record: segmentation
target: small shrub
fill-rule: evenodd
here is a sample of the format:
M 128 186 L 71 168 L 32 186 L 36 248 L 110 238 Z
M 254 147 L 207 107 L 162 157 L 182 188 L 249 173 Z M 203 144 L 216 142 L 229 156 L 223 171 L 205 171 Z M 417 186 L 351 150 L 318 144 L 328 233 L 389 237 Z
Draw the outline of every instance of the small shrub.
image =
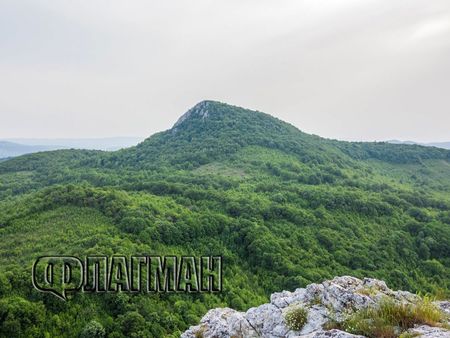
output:
M 376 288 L 372 287 L 365 287 L 356 291 L 357 293 L 368 296 L 374 296 L 378 293 L 377 292 Z
M 204 338 L 204 333 L 205 329 L 206 328 L 202 327 L 195 333 L 195 338 Z
M 318 295 L 314 297 L 310 302 L 311 305 L 321 305 L 322 303 L 322 299 L 321 301 L 320 295 L 319 297 Z
M 308 313 L 306 309 L 302 307 L 299 306 L 294 308 L 287 311 L 284 318 L 285 320 L 286 325 L 289 329 L 297 331 L 301 330 L 307 321 L 307 317 Z

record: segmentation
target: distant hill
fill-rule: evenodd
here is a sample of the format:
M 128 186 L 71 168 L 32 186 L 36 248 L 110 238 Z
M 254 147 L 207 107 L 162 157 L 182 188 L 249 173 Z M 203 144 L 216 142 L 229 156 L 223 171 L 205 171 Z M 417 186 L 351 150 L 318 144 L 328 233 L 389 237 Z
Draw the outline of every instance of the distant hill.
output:
M 426 146 L 436 147 L 450 150 L 450 142 L 438 142 L 424 143 L 420 143 L 412 141 L 407 141 L 393 140 L 389 140 L 388 143 L 397 144 L 417 145 L 421 145 Z
M 50 150 L 61 149 L 61 147 L 49 145 L 32 145 L 22 144 L 6 141 L 0 141 L 0 158 L 14 157 L 26 154 Z
M 77 139 L 44 139 L 22 138 L 0 140 L 0 158 L 14 157 L 26 154 L 61 149 L 77 149 L 100 150 L 112 151 L 133 146 L 143 140 L 143 138 L 133 137 L 111 137 L 109 138 L 99 138 Z
M 438 147 L 446 149 L 450 149 L 450 142 L 440 142 L 436 143 L 431 143 L 425 144 L 425 145 Z

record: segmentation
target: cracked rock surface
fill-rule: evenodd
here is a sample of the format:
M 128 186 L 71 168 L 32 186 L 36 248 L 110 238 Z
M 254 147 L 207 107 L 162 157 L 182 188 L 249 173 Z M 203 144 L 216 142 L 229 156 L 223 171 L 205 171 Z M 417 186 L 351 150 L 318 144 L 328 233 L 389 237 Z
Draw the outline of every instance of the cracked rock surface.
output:
M 344 319 L 349 312 L 362 309 L 375 304 L 386 296 L 396 301 L 408 303 L 419 301 L 418 296 L 405 291 L 394 291 L 388 288 L 384 281 L 366 278 L 362 280 L 348 276 L 343 276 L 318 284 L 311 284 L 304 288 L 297 289 L 293 292 L 285 291 L 272 294 L 269 303 L 250 309 L 246 312 L 241 312 L 228 308 L 221 308 L 210 310 L 201 320 L 199 325 L 193 326 L 182 334 L 180 338 L 245 338 L 250 337 L 279 338 L 283 337 L 290 338 L 348 338 L 363 337 L 335 329 L 331 330 L 324 329 L 324 324 L 331 320 L 340 321 Z M 285 323 L 285 313 L 296 306 L 302 306 L 308 310 L 307 321 L 300 331 L 291 330 Z M 411 334 L 421 335 L 425 338 L 433 338 L 450 337 L 450 331 L 445 329 L 427 326 L 423 325 L 409 330 Z M 444 313 L 450 314 L 450 302 L 436 302 L 436 306 L 440 308 Z

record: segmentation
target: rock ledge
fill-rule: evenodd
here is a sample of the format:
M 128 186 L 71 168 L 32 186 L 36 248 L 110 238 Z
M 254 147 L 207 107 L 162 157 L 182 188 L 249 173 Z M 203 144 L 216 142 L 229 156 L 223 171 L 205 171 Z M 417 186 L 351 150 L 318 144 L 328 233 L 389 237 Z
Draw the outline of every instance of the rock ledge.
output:
M 300 288 L 292 292 L 286 291 L 272 294 L 269 303 L 250 309 L 246 313 L 227 308 L 219 308 L 210 310 L 201 320 L 199 325 L 191 327 L 181 335 L 181 338 L 249 338 L 253 337 L 276 338 L 284 337 L 289 338 L 299 337 L 306 338 L 349 338 L 362 337 L 336 329 L 330 330 L 324 329 L 324 325 L 331 320 L 342 321 L 348 315 L 349 311 L 356 311 L 371 306 L 375 306 L 381 299 L 388 297 L 396 302 L 413 303 L 418 301 L 420 297 L 405 291 L 392 291 L 383 281 L 367 278 L 362 280 L 348 276 L 343 276 L 318 284 L 311 284 L 304 288 Z M 307 322 L 300 331 L 290 330 L 286 325 L 284 318 L 285 313 L 297 305 L 308 309 Z M 437 338 L 450 337 L 450 330 L 422 325 L 408 331 L 413 335 L 429 338 Z M 435 302 L 435 305 L 446 314 L 450 314 L 450 302 Z

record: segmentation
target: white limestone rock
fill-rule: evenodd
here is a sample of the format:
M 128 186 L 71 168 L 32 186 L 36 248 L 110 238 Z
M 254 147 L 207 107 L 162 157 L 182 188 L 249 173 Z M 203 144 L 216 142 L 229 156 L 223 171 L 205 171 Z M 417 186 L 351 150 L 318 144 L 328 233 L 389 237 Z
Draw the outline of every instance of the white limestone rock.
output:
M 348 338 L 362 337 L 338 330 L 325 330 L 323 325 L 331 320 L 342 321 L 351 312 L 375 305 L 384 297 L 388 297 L 397 302 L 408 303 L 419 301 L 418 295 L 403 291 L 394 291 L 388 288 L 384 282 L 379 280 L 366 278 L 362 280 L 348 276 L 343 276 L 318 284 L 311 284 L 304 288 L 299 288 L 292 292 L 286 291 L 272 294 L 269 303 L 250 309 L 246 312 L 240 312 L 227 308 L 210 310 L 202 319 L 199 325 L 192 327 L 182 334 L 181 338 L 235 338 L 239 337 L 244 338 L 260 337 L 269 338 Z M 284 319 L 286 312 L 298 306 L 308 310 L 307 321 L 301 331 L 295 331 L 287 327 Z M 440 328 L 421 326 L 410 330 L 427 338 L 435 338 L 450 337 L 450 331 Z M 437 306 L 445 313 L 450 314 L 450 302 L 435 302 Z
M 423 325 L 409 330 L 408 332 L 414 335 L 417 335 L 421 338 L 450 338 L 450 331 L 443 328 L 431 327 L 432 326 Z
M 190 109 L 179 118 L 174 125 L 172 130 L 175 134 L 177 132 L 178 128 L 181 124 L 192 116 L 198 115 L 201 117 L 203 122 L 209 115 L 208 107 L 210 103 L 209 101 L 202 101 Z

